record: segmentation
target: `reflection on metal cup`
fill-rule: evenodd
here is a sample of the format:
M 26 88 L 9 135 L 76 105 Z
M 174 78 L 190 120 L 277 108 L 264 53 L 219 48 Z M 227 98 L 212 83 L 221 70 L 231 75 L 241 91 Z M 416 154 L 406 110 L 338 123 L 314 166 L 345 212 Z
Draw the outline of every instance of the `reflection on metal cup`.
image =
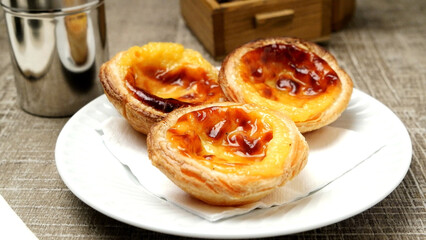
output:
M 87 60 L 88 53 L 87 34 L 87 13 L 79 13 L 68 16 L 65 16 L 65 23 L 68 40 L 71 56 L 76 65 L 80 65 L 84 64 Z
M 12 64 L 14 68 L 15 81 L 18 95 L 18 101 L 23 110 L 36 115 L 53 117 L 70 116 L 94 98 L 102 94 L 102 89 L 97 78 L 100 65 L 108 59 L 108 51 L 106 35 L 104 0 L 41 0 L 37 1 L 27 0 L 1 0 L 6 22 L 6 26 L 9 39 Z

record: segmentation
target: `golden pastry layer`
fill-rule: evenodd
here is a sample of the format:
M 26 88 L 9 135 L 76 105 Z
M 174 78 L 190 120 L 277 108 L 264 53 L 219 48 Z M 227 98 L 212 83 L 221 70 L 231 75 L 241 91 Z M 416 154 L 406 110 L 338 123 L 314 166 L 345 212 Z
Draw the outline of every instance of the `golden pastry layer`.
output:
M 172 43 L 150 43 L 141 47 L 134 47 L 119 53 L 109 61 L 102 65 L 99 76 L 106 95 L 111 102 L 136 130 L 146 134 L 154 123 L 159 121 L 174 109 L 198 104 L 223 101 L 225 97 L 218 83 L 217 70 L 196 51 L 189 49 L 184 49 L 183 45 Z
M 147 142 L 149 156 L 154 166 L 158 168 L 179 187 L 193 196 L 209 204 L 218 205 L 238 205 L 258 201 L 278 187 L 283 185 L 301 171 L 306 164 L 308 152 L 307 144 L 292 120 L 284 115 L 263 107 L 249 104 L 233 103 L 228 102 L 210 104 L 178 109 L 170 113 L 160 122 L 153 126 L 148 135 Z
M 286 114 L 294 121 L 301 132 L 305 132 L 321 128 L 337 119 L 347 106 L 351 95 L 353 86 L 350 77 L 339 67 L 335 58 L 328 52 L 314 43 L 306 42 L 292 38 L 269 38 L 248 43 L 236 49 L 226 57 L 222 64 L 221 70 L 219 74 L 219 81 L 226 96 L 236 102 L 251 103 L 261 105 Z

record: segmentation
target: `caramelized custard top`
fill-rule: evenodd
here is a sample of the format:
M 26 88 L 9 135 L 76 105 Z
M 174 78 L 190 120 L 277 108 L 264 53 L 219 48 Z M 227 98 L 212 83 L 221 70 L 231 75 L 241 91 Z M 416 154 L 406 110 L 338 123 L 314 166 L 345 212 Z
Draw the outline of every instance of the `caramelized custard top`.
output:
M 167 113 L 179 107 L 184 106 L 223 101 L 225 97 L 218 83 L 217 71 L 208 61 L 204 59 L 200 53 L 191 49 L 185 49 L 183 45 L 175 43 L 159 42 L 151 42 L 145 45 L 131 47 L 120 55 L 119 64 L 119 70 L 124 79 L 124 85 L 130 93 L 137 99 L 159 111 Z
M 140 68 L 136 67 L 130 68 L 125 78 L 126 86 L 133 96 L 141 101 L 157 110 L 167 113 L 182 106 L 194 105 L 219 101 L 219 99 L 224 97 L 222 90 L 215 80 L 208 75 L 206 71 L 201 68 L 194 68 L 182 67 L 171 70 L 160 69 L 156 67 L 150 66 Z
M 329 66 L 327 62 L 315 54 L 292 45 L 282 44 L 271 44 L 253 50 L 246 53 L 242 58 L 242 62 L 240 70 L 244 81 L 251 83 L 260 94 L 264 97 L 273 100 L 280 100 L 280 95 L 286 94 L 299 99 L 313 98 L 326 92 L 328 88 L 332 88 L 336 86 L 340 86 L 340 82 L 339 78 L 333 69 Z
M 211 107 L 187 113 L 180 117 L 175 124 L 167 132 L 167 137 L 174 147 L 178 149 L 183 155 L 193 158 L 214 169 L 220 170 L 236 168 L 249 165 L 261 161 L 265 158 L 268 144 L 273 137 L 273 131 L 271 127 L 260 115 L 255 112 L 242 107 L 234 107 Z

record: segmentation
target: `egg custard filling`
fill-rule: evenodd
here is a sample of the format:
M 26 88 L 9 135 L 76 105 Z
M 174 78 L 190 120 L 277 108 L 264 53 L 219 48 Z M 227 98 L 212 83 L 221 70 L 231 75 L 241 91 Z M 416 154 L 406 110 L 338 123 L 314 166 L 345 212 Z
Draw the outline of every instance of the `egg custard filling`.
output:
M 183 45 L 172 43 L 150 43 L 141 47 L 131 47 L 122 57 L 119 64 L 121 72 L 124 77 L 124 83 L 128 91 L 137 99 L 147 105 L 161 112 L 168 113 L 177 108 L 184 106 L 222 101 L 224 97 L 223 93 L 218 83 L 217 74 L 217 70 L 209 63 L 196 51 L 189 49 L 184 49 Z
M 281 123 L 277 116 L 273 115 L 254 109 L 250 109 L 243 106 L 236 106 L 216 107 L 214 106 L 187 113 L 180 117 L 173 126 L 167 130 L 167 137 L 172 146 L 176 149 L 183 155 L 196 160 L 203 165 L 215 171 L 244 175 L 275 176 L 282 174 L 285 161 L 289 153 L 292 141 L 289 135 L 287 126 Z
M 247 100 L 252 103 L 259 103 L 272 109 L 284 112 L 297 123 L 307 121 L 314 119 L 333 104 L 341 92 L 341 82 L 336 72 L 332 69 L 328 63 L 313 52 L 307 50 L 293 45 L 280 43 L 273 43 L 253 49 L 242 55 L 238 70 L 245 87 L 243 91 Z
M 225 206 L 241 205 L 257 201 L 269 194 L 290 180 L 302 170 L 306 164 L 308 153 L 308 145 L 292 120 L 285 115 L 257 105 L 227 102 L 180 108 L 173 111 L 151 128 L 147 138 L 147 148 L 149 157 L 153 165 L 166 175 L 173 182 L 180 188 L 194 197 L 209 204 Z

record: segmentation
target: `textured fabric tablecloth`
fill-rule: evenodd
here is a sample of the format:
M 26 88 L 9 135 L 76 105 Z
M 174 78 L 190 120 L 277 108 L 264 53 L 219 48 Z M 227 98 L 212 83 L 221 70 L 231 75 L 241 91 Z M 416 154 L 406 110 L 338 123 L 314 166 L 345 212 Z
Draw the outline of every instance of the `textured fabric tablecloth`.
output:
M 353 78 L 355 87 L 367 93 L 386 105 L 401 119 L 408 129 L 413 145 L 413 153 L 411 166 L 404 180 L 391 194 L 378 204 L 364 212 L 341 222 L 318 229 L 293 235 L 287 237 L 293 239 L 425 239 L 426 211 L 425 207 L 426 171 L 426 36 L 426 0 L 375 1 L 359 0 L 355 16 L 346 28 L 332 35 L 326 48 L 334 54 L 342 66 Z M 55 164 L 54 150 L 57 137 L 68 118 L 43 118 L 27 114 L 20 109 L 16 102 L 16 94 L 3 15 L 1 10 L 0 21 L 0 193 L 39 239 L 181 239 L 179 237 L 153 232 L 128 225 L 107 217 L 91 208 L 78 199 L 64 184 L 57 171 Z M 106 9 L 110 56 L 133 45 L 141 45 L 151 41 L 162 41 L 177 42 L 201 52 L 211 62 L 218 65 L 220 63 L 213 60 L 186 26 L 180 14 L 178 1 L 165 0 L 123 1 L 106 0 Z

